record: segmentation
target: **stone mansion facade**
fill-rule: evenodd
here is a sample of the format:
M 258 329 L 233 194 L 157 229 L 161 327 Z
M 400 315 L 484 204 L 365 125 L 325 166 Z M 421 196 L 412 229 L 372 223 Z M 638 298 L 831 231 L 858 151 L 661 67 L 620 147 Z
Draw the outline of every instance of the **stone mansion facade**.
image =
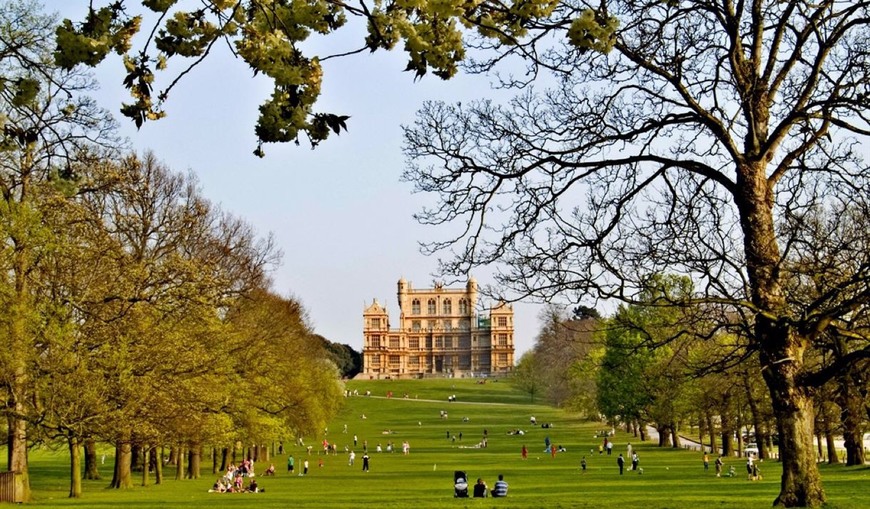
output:
M 491 308 L 488 316 L 477 316 L 478 286 L 474 278 L 470 278 L 463 289 L 449 289 L 440 284 L 428 289 L 413 289 L 409 281 L 399 279 L 397 295 L 400 312 L 398 326 L 392 329 L 387 309 L 375 300 L 363 312 L 363 333 L 364 337 L 362 378 L 410 378 L 441 374 L 457 376 L 506 373 L 512 370 L 514 361 L 513 308 L 510 304 L 500 303 Z

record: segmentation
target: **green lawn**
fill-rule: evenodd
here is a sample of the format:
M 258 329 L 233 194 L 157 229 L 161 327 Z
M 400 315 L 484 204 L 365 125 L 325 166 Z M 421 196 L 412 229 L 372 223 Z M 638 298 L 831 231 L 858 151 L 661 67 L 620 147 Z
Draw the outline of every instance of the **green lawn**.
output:
M 763 481 L 747 482 L 743 463 L 736 457 L 725 464 L 736 466 L 736 478 L 716 478 L 712 470 L 704 472 L 699 453 L 659 448 L 650 443 L 639 443 L 628 435 L 616 433 L 614 456 L 598 455 L 595 431 L 603 425 L 583 422 L 561 411 L 528 403 L 528 397 L 515 392 L 507 383 L 491 381 L 483 385 L 466 380 L 354 381 L 348 387 L 373 396 L 348 397 L 346 408 L 328 428 L 327 439 L 338 442 L 338 456 L 317 455 L 322 436 L 304 438 L 315 449 L 309 458 L 304 448 L 288 447 L 297 457 L 297 469 L 307 456 L 311 466 L 308 477 L 286 475 L 286 455 L 273 458 L 279 475 L 259 478 L 264 494 L 211 494 L 206 492 L 215 479 L 208 460 L 200 480 L 174 481 L 174 471 L 167 468 L 165 484 L 122 491 L 104 489 L 109 480 L 85 482 L 83 499 L 68 500 L 67 452 L 42 450 L 31 453 L 31 473 L 36 507 L 108 508 L 113 507 L 253 507 L 265 509 L 295 507 L 462 508 L 517 507 L 724 508 L 769 507 L 779 490 L 779 464 L 767 461 L 762 465 Z M 831 507 L 847 509 L 870 508 L 870 468 L 821 467 Z M 491 488 L 500 472 L 511 485 L 508 499 L 453 499 L 453 470 L 465 470 L 473 482 L 481 476 Z M 641 457 L 642 475 L 628 471 L 619 477 L 615 455 L 624 451 L 629 440 Z M 546 437 L 568 449 L 554 458 L 543 452 Z M 354 433 L 358 438 L 356 466 L 348 466 L 344 446 L 351 447 Z M 367 440 L 371 458 L 371 472 L 361 471 L 362 442 Z M 396 453 L 374 452 L 379 442 L 384 448 L 390 439 L 396 446 Z M 528 424 L 533 414 L 539 423 L 552 422 L 551 430 Z M 487 429 L 488 448 L 473 448 Z M 401 441 L 409 440 L 412 452 L 406 457 L 401 452 Z M 582 475 L 579 466 L 582 455 L 587 456 L 588 472 Z M 527 431 L 524 436 L 508 435 L 506 431 L 518 428 Z M 529 450 L 529 460 L 521 460 L 520 449 L 525 444 Z M 101 472 L 110 479 L 110 458 Z M 447 403 L 447 396 L 455 394 L 458 402 Z M 261 472 L 268 466 L 260 461 L 256 471 Z M 449 412 L 447 420 L 439 417 L 442 410 Z

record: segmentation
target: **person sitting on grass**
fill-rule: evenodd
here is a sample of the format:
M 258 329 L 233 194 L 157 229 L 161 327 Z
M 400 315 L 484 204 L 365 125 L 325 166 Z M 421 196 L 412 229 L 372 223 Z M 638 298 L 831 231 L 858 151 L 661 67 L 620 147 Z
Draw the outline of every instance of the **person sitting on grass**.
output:
M 270 464 L 269 468 L 264 472 L 264 475 L 269 476 L 274 476 L 275 474 L 275 468 L 274 464 Z
M 473 492 L 473 498 L 485 498 L 487 495 L 487 486 L 482 478 L 478 478 L 477 482 L 474 487 Z
M 506 497 L 508 490 L 508 485 L 503 479 L 503 474 L 498 474 L 498 480 L 495 484 L 494 488 L 491 492 L 492 497 Z

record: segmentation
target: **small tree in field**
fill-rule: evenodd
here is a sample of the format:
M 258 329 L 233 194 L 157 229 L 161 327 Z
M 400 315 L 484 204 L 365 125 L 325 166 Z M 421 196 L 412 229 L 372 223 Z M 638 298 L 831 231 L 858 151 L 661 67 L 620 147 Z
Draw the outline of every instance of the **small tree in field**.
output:
M 550 15 L 528 26 L 562 35 L 565 45 L 543 37 L 480 43 L 498 56 L 477 66 L 487 70 L 509 55 L 522 55 L 532 71 L 555 70 L 558 85 L 541 95 L 526 92 L 505 108 L 486 102 L 465 105 L 427 104 L 406 133 L 407 154 L 411 162 L 404 178 L 441 199 L 435 207 L 420 212 L 419 219 L 426 224 L 462 223 L 462 233 L 431 248 L 457 247 L 457 255 L 442 266 L 446 273 L 465 274 L 478 265 L 506 263 L 497 282 L 523 294 L 548 299 L 561 295 L 635 302 L 648 273 L 675 273 L 692 277 L 697 291 L 674 305 L 702 305 L 712 326 L 700 335 L 712 338 L 718 330 L 747 328 L 750 352 L 757 352 L 777 422 L 783 473 L 777 506 L 817 506 L 826 501 L 813 446 L 812 392 L 821 383 L 870 356 L 868 336 L 853 332 L 854 317 L 870 304 L 870 253 L 853 242 L 841 242 L 834 224 L 808 221 L 815 210 L 830 216 L 865 222 L 870 206 L 867 190 L 870 171 L 860 155 L 861 145 L 870 135 L 870 29 L 870 3 L 863 1 L 657 1 L 562 2 Z M 805 270 L 810 256 L 824 256 L 839 273 L 837 282 L 825 277 L 816 293 L 799 290 L 813 276 Z M 806 354 L 830 343 L 830 336 L 849 337 L 850 348 L 821 365 Z

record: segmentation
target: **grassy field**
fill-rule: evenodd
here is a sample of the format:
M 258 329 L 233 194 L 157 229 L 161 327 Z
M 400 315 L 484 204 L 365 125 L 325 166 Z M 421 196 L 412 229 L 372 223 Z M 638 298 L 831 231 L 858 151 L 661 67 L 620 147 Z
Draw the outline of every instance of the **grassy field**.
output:
M 297 471 L 306 457 L 311 463 L 308 477 L 290 476 L 286 473 L 286 455 L 273 458 L 279 475 L 258 478 L 265 494 L 212 494 L 206 492 L 218 476 L 211 474 L 211 461 L 204 466 L 201 480 L 174 481 L 174 471 L 167 468 L 165 484 L 122 491 L 104 489 L 109 481 L 85 481 L 82 500 L 66 499 L 68 491 L 67 452 L 42 450 L 31 453 L 31 473 L 36 507 L 112 508 L 191 507 L 270 508 L 349 508 L 366 506 L 384 508 L 593 508 L 597 507 L 644 508 L 736 508 L 769 507 L 778 492 L 780 467 L 775 461 L 762 463 L 763 480 L 751 482 L 746 479 L 744 464 L 738 457 L 726 461 L 725 471 L 734 464 L 738 476 L 716 478 L 712 466 L 705 472 L 698 452 L 662 449 L 617 431 L 613 456 L 599 455 L 596 433 L 602 424 L 583 422 L 559 410 L 528 403 L 528 396 L 519 394 L 504 382 L 476 383 L 473 379 L 451 380 L 349 382 L 348 387 L 362 395 L 349 397 L 344 411 L 329 425 L 326 438 L 338 444 L 338 456 L 317 454 L 323 435 L 304 438 L 315 449 L 309 457 L 304 448 L 284 444 L 297 459 Z M 846 509 L 870 508 L 870 467 L 821 466 L 830 507 Z M 481 476 L 491 488 L 500 472 L 510 484 L 508 499 L 457 499 L 453 497 L 453 470 L 465 470 L 472 483 Z M 643 475 L 629 471 L 619 476 L 615 455 L 625 453 L 628 440 L 639 454 Z M 361 470 L 362 444 L 367 440 L 372 468 L 367 474 Z M 545 438 L 568 450 L 553 457 L 543 452 Z M 356 465 L 350 468 L 344 447 L 353 448 L 354 433 L 358 438 Z M 375 452 L 378 443 L 385 449 L 389 440 L 396 444 L 394 453 Z M 487 430 L 488 448 L 474 448 Z M 400 452 L 403 440 L 410 442 L 411 452 L 406 456 Z M 106 478 L 111 478 L 109 458 L 101 471 Z M 581 474 L 580 461 L 586 455 L 588 471 Z M 530 457 L 523 461 L 520 452 L 525 443 Z M 526 431 L 525 435 L 508 435 L 513 428 Z M 530 426 L 529 417 L 536 416 L 539 426 Z M 447 403 L 448 395 L 456 395 L 457 402 Z M 544 422 L 552 423 L 550 430 L 539 427 Z M 258 474 L 269 465 L 259 462 Z M 442 410 L 448 413 L 446 420 L 439 417 Z

